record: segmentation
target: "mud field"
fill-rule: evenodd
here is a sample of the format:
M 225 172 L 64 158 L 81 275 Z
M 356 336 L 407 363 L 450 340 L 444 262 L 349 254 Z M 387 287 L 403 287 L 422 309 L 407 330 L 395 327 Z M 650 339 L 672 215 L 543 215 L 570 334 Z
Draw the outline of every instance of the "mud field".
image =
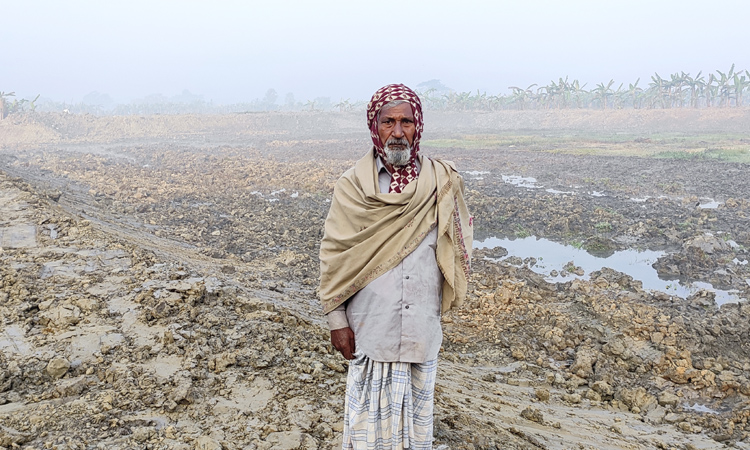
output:
M 13 116 L 0 123 L 0 449 L 314 449 L 340 446 L 346 361 L 332 349 L 316 299 L 318 247 L 334 181 L 370 147 L 362 113 L 277 113 L 222 116 L 101 117 L 68 115 Z M 726 156 L 747 154 L 750 144 L 750 111 L 524 111 L 486 114 L 427 112 L 422 153 L 455 161 L 466 179 L 468 205 L 475 218 L 476 238 L 469 298 L 464 307 L 446 314 L 436 396 L 435 447 L 445 449 L 685 449 L 750 448 L 750 186 L 749 165 Z

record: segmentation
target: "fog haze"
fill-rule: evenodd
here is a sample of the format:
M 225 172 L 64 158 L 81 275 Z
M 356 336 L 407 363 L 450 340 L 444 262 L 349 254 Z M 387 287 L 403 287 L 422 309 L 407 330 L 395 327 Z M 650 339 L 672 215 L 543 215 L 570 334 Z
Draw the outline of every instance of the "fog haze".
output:
M 738 0 L 706 2 L 664 0 L 560 1 L 529 0 L 513 1 L 426 2 L 279 1 L 265 2 L 130 1 L 125 2 L 71 1 L 27 1 L 3 2 L 3 25 L 0 29 L 0 91 L 15 91 L 18 97 L 43 97 L 76 102 L 92 91 L 109 94 L 116 102 L 125 102 L 157 93 L 172 97 L 186 90 L 218 103 L 236 103 L 261 98 L 270 87 L 278 91 L 280 103 L 289 92 L 299 101 L 319 97 L 366 99 L 380 86 L 394 81 L 414 85 L 435 78 L 454 90 L 507 94 L 509 86 L 526 86 L 567 77 L 592 85 L 614 79 L 618 85 L 640 79 L 643 86 L 656 71 L 663 77 L 675 72 L 725 71 L 735 62 L 738 69 L 750 69 L 750 53 L 746 48 L 750 2 Z

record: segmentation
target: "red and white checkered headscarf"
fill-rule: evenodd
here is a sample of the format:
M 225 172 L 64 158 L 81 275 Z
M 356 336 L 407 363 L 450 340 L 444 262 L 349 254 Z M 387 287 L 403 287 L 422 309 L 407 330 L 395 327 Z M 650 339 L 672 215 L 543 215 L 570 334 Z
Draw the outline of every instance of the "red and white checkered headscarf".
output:
M 418 177 L 416 162 L 417 154 L 419 150 L 419 143 L 423 129 L 423 122 L 421 101 L 415 92 L 403 84 L 390 84 L 379 89 L 372 97 L 367 107 L 367 121 L 373 143 L 378 155 L 385 161 L 384 143 L 381 142 L 378 131 L 378 116 L 383 106 L 395 100 L 404 100 L 410 104 L 414 117 L 416 130 L 412 144 L 411 158 L 408 164 L 402 167 L 394 167 L 389 192 L 400 193 L 406 185 Z

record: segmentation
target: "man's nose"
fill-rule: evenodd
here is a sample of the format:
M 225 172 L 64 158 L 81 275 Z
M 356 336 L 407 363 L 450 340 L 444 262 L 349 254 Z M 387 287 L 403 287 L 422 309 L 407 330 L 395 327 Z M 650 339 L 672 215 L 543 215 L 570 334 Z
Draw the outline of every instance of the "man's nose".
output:
M 404 133 L 403 134 L 403 129 L 400 123 L 397 122 L 394 128 L 394 129 L 393 133 L 394 137 L 399 138 L 403 137 Z

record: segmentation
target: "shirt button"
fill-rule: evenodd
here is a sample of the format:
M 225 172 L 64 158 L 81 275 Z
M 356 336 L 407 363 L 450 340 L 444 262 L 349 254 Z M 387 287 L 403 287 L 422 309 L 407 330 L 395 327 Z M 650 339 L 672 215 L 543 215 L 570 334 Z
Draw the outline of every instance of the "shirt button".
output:
M 405 309 L 409 309 L 410 307 L 411 306 L 407 305 L 406 304 Z
M 405 279 L 409 280 L 407 279 L 411 278 L 407 275 L 405 277 Z

